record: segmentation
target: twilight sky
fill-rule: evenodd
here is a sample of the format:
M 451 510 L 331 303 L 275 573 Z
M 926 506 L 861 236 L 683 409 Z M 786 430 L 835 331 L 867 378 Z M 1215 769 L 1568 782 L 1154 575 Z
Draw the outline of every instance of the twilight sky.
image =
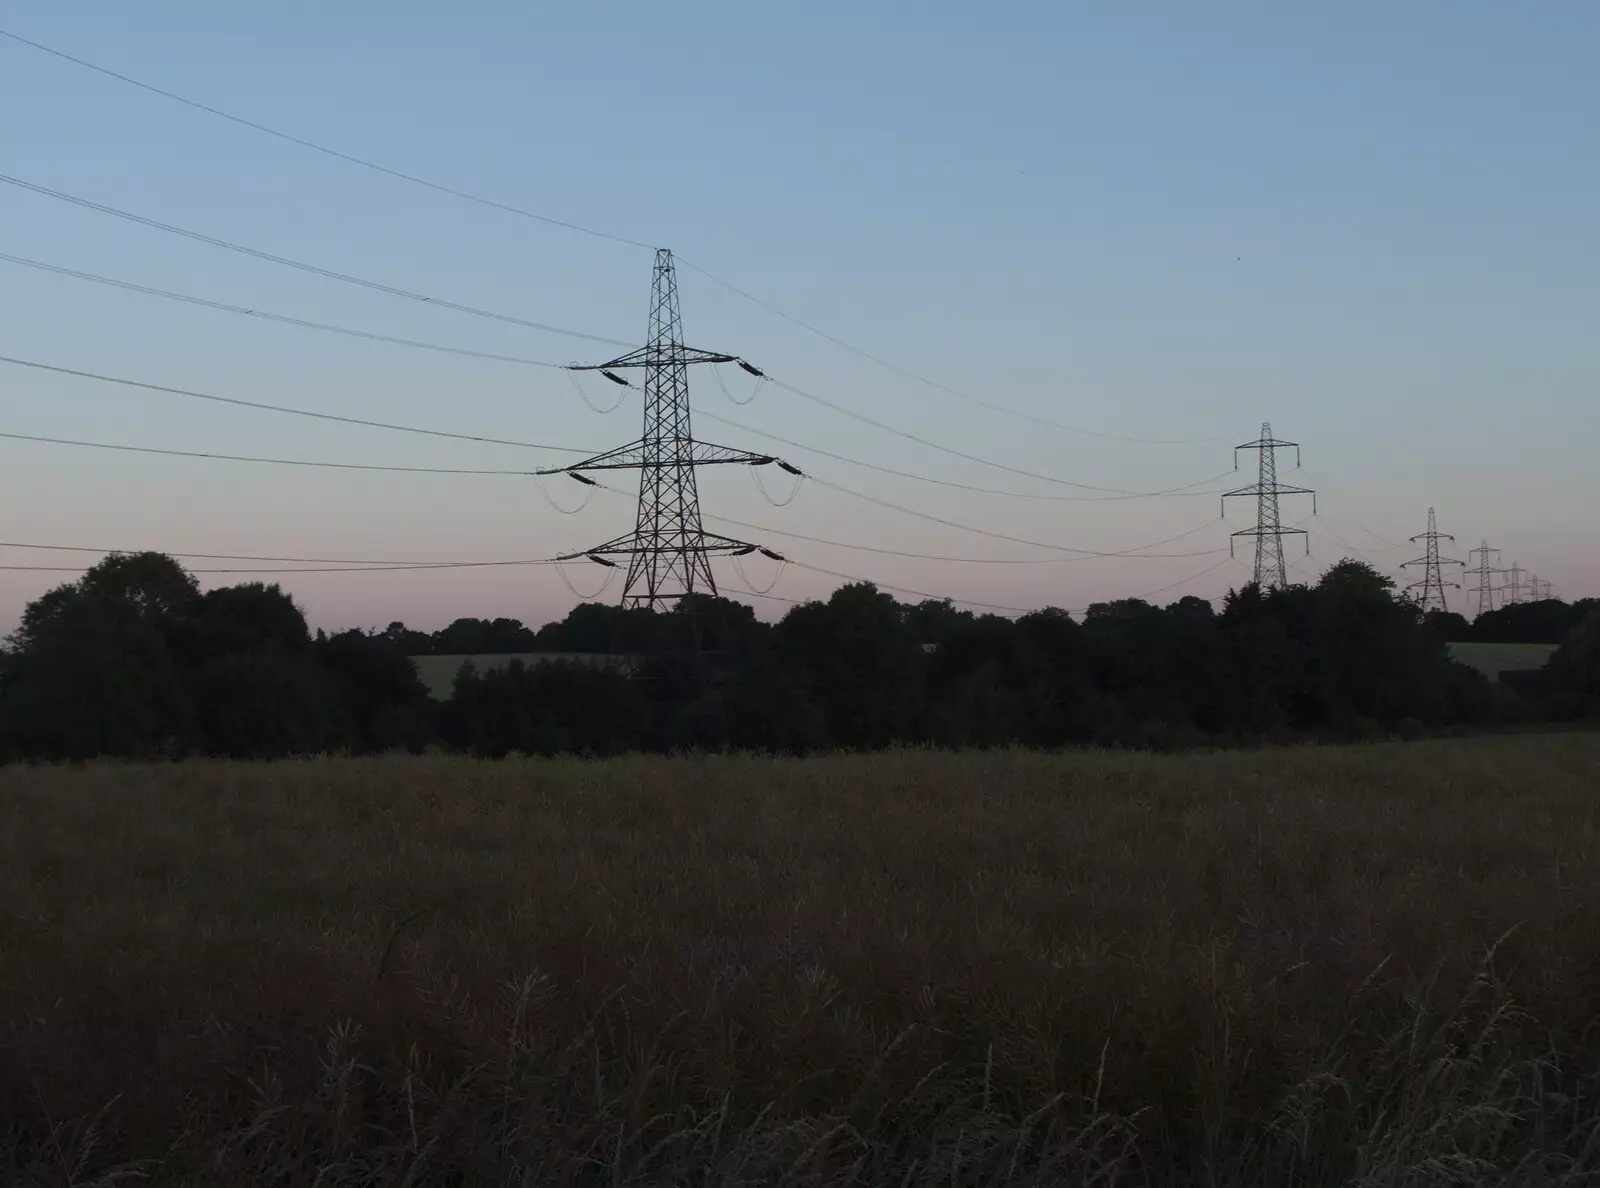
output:
M 1228 532 L 1252 522 L 1249 500 L 1219 519 L 1217 491 L 1254 480 L 1231 461 L 1264 422 L 1303 447 L 1304 469 L 1282 478 L 1320 491 L 1319 512 L 1286 498 L 1283 517 L 1317 533 L 1288 547 L 1303 577 L 1348 554 L 1394 573 L 1433 504 L 1463 558 L 1482 538 L 1571 597 L 1600 593 L 1600 400 L 1600 70 L 1600 7 L 1587 3 L 860 4 L 432 3 L 14 0 L 0 28 L 234 114 L 456 188 L 661 247 L 866 352 L 985 400 L 1094 433 L 1187 441 L 1150 445 L 1064 431 L 1000 414 L 877 365 L 680 266 L 686 341 L 749 358 L 788 383 L 915 436 L 1035 474 L 1123 492 L 1193 487 L 1178 497 L 1114 499 L 956 458 L 769 386 L 738 408 L 705 368 L 694 372 L 698 438 L 782 455 L 816 476 L 787 507 L 771 507 L 743 468 L 702 477 L 707 528 L 767 544 L 808 565 L 962 600 L 1021 608 L 1137 595 L 1214 597 L 1247 579 L 1248 548 L 1227 563 Z M 0 174 L 331 270 L 516 317 L 635 343 L 647 332 L 650 252 L 468 203 L 285 143 L 0 38 Z M 536 558 L 599 543 L 632 527 L 632 499 L 604 492 L 572 517 L 554 511 L 528 477 L 330 470 L 122 453 L 0 439 L 5 543 L 404 562 Z M 0 260 L 0 354 L 249 400 L 598 452 L 638 436 L 639 395 L 591 379 L 592 412 L 558 370 L 423 351 L 188 306 Z M 540 361 L 601 361 L 617 348 L 462 314 L 287 269 L 0 183 L 0 253 L 277 314 Z M 522 470 L 570 456 L 278 416 L 0 364 L 4 432 L 147 447 L 397 466 Z M 553 567 L 283 575 L 316 626 L 438 625 L 461 615 L 559 617 L 575 599 Z M 910 517 L 836 488 L 1026 540 L 1091 550 L 1197 555 L 1075 559 Z M 0 570 L 0 621 L 10 626 L 26 601 L 72 574 Z M 929 485 L 770 441 L 760 433 L 951 483 L 1074 500 L 1009 497 Z M 792 565 L 772 593 L 792 599 L 823 595 L 838 579 Z M 82 567 L 93 555 L 4 547 L 0 565 Z M 976 564 L 884 555 L 779 535 L 779 531 L 891 551 L 1048 563 Z M 568 575 L 587 594 L 603 572 L 581 562 Z M 563 479 L 549 493 L 569 509 L 583 492 Z M 734 370 L 726 387 L 742 400 L 752 381 Z M 725 593 L 746 588 L 722 561 Z

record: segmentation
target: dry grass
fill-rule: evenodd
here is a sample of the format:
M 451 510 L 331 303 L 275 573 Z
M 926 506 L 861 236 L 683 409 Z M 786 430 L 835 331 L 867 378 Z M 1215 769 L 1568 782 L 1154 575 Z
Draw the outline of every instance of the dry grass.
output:
M 490 763 L 446 758 L 0 770 L 0 1181 L 40 1184 L 570 1184 L 1600 1184 L 1600 1054 L 1590 1033 L 1600 991 L 1600 737 L 1588 735 L 1196 756 L 911 753 L 782 761 L 746 757 Z

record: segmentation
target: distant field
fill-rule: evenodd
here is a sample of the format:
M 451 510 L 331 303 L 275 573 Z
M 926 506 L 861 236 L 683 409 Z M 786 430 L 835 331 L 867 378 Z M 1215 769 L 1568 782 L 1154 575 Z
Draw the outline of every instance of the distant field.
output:
M 522 660 L 525 664 L 561 662 L 606 666 L 629 662 L 630 658 L 603 653 L 553 653 L 541 653 L 432 656 L 414 656 L 410 658 L 420 678 L 433 698 L 446 701 L 452 696 L 455 680 L 464 663 L 470 660 L 479 672 L 498 670 L 515 660 Z
M 1491 680 L 1496 680 L 1502 671 L 1521 671 L 1542 669 L 1557 649 L 1557 645 L 1545 644 L 1472 643 L 1453 643 L 1448 646 L 1451 658 L 1478 670 Z
M 746 757 L 492 762 L 440 757 L 0 770 L 0 1183 L 139 1184 L 1251 1185 L 1600 1183 L 1596 964 L 1600 954 L 1600 735 L 1542 736 L 1166 757 L 1127 754 L 921 753 L 783 760 Z

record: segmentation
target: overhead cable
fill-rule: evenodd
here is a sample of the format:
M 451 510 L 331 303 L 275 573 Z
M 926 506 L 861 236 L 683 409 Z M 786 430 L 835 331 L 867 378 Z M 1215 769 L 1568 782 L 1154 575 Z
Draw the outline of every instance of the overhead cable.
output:
M 869 426 L 954 457 L 1020 476 L 1071 488 L 1129 496 L 1150 496 L 1152 492 L 1138 492 L 1077 482 L 1011 465 L 958 449 L 908 431 L 899 429 L 855 411 L 833 401 L 812 394 L 782 380 L 773 379 L 772 383 L 777 387 Z
M 1023 492 L 973 485 L 929 476 L 885 466 L 822 448 L 801 443 L 697 407 L 695 418 L 711 420 L 792 448 L 872 471 L 955 490 L 1032 501 L 1089 503 L 1167 497 L 1211 496 L 1220 493 L 1212 490 L 1196 491 L 1192 488 L 1211 484 L 1233 473 L 1232 468 L 1182 486 L 1158 491 L 1100 495 L 1067 495 L 1051 493 Z
M 49 55 L 190 108 L 359 167 L 468 202 L 601 239 L 650 251 L 654 245 L 526 209 L 415 175 L 283 131 L 126 75 L 28 38 L 0 29 L 0 35 Z M 1137 444 L 1186 445 L 1225 441 L 1225 436 L 1179 439 L 1133 436 L 1086 429 L 1032 414 L 956 389 L 894 363 L 823 330 L 783 310 L 680 256 L 680 262 L 714 283 L 777 316 L 845 350 L 907 378 L 986 409 L 1033 424 L 1091 438 Z
M 717 276 L 688 259 L 679 257 L 679 262 L 712 282 L 761 307 L 781 318 L 848 351 L 904 377 L 995 412 L 1034 424 L 1078 435 L 1133 444 L 1172 445 L 1206 444 L 1226 440 L 1227 435 L 1181 439 L 1130 436 L 1085 429 L 1042 417 L 1003 405 L 949 386 L 910 370 L 846 341 L 786 312 L 749 292 Z
M 580 385 L 569 365 L 377 333 L 220 302 L 0 252 L 0 260 L 129 291 L 246 316 L 378 342 L 505 363 L 565 370 L 580 398 L 595 412 L 610 413 L 627 397 L 623 392 L 609 408 L 594 403 Z M 1152 492 L 1130 492 L 1088 496 L 1011 491 L 936 478 L 857 459 L 818 447 L 808 446 L 701 409 L 698 415 L 795 448 L 889 475 L 953 489 L 1012 498 L 1040 501 L 1072 502 L 1175 497 L 1216 493 L 1191 488 L 1208 485 L 1232 473 L 1231 469 L 1183 486 Z
M 0 431 L 0 439 L 122 452 L 234 462 L 330 469 L 419 474 L 532 477 L 531 470 L 501 469 L 449 468 L 370 464 L 249 456 L 99 442 Z
M 419 302 L 432 306 L 555 334 L 610 345 L 631 348 L 636 345 L 625 341 L 568 329 L 439 298 L 321 267 L 174 225 L 57 190 L 6 174 L 0 174 L 0 182 L 54 199 L 227 250 L 327 278 Z
M 307 140 L 155 86 L 0 28 L 0 36 L 166 99 L 316 152 L 416 185 L 454 197 L 590 236 L 648 250 L 652 250 L 652 245 L 487 198 L 457 189 Z
M 0 363 L 172 395 L 227 405 L 346 424 L 447 439 L 585 455 L 591 452 L 583 449 L 424 428 L 296 408 L 206 393 L 13 357 L 0 356 Z
M 1215 556 L 1228 550 L 1216 549 L 1171 553 L 1145 553 L 1142 549 L 1153 548 L 1183 538 L 1214 525 L 1211 521 L 1164 540 L 1122 551 L 1112 552 L 1083 551 L 1081 555 L 1065 557 L 991 558 L 933 554 L 863 545 L 813 536 L 742 521 L 705 512 L 704 519 L 746 529 L 850 550 L 894 557 L 952 563 L 987 565 L 1049 565 L 1116 558 L 1135 559 L 1165 559 Z
M 812 482 L 845 495 L 917 518 L 949 527 L 1000 540 L 1058 552 L 1093 556 L 1097 551 L 1071 548 L 980 528 L 975 526 L 924 512 L 865 493 L 813 475 L 808 475 Z
M 543 560 L 492 561 L 430 561 L 383 559 L 345 559 L 180 552 L 161 550 L 136 550 L 23 542 L 0 542 L 0 548 L 64 552 L 92 553 L 105 555 L 156 552 L 177 559 L 217 560 L 316 565 L 377 567 L 381 568 L 488 567 L 547 563 Z
M 378 342 L 482 359 L 542 368 L 567 370 L 567 364 L 483 351 L 397 336 L 382 334 L 230 304 L 73 269 L 29 258 L 0 253 L 0 261 L 21 265 L 56 274 L 184 303 L 299 327 L 319 330 Z

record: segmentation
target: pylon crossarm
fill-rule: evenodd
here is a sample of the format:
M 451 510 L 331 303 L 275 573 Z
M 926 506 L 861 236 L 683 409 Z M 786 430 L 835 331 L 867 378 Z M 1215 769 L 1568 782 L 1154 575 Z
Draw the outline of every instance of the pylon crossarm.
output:
M 734 464 L 767 465 L 779 461 L 774 456 L 703 442 L 696 441 L 689 444 L 689 458 L 695 465 L 710 464 Z
M 619 554 L 635 551 L 629 547 L 636 543 L 637 533 L 631 532 L 625 535 L 614 538 L 600 545 L 556 556 L 555 561 L 567 561 L 587 558 L 594 560 L 606 555 Z
M 644 442 L 636 441 L 627 445 L 595 456 L 587 460 L 558 467 L 540 469 L 534 473 L 539 475 L 572 474 L 586 470 L 613 469 L 635 469 L 645 462 Z
M 1308 536 L 1306 530 L 1288 527 L 1274 529 L 1257 526 L 1252 528 L 1239 530 L 1231 534 L 1232 537 L 1249 536 L 1253 537 L 1264 536 L 1280 536 L 1297 535 Z
M 655 551 L 653 546 L 640 543 L 637 533 L 631 533 L 597 546 L 556 556 L 555 561 L 569 561 L 587 558 L 602 564 L 610 564 L 603 559 L 612 556 L 628 556 Z M 747 555 L 758 552 L 776 561 L 788 560 L 773 550 L 753 543 L 709 533 L 701 535 L 700 551 L 712 555 Z
M 642 440 L 579 462 L 535 471 L 536 475 L 570 474 L 577 478 L 584 470 L 635 469 L 652 464 L 652 452 Z M 677 460 L 696 466 L 717 464 L 778 465 L 791 469 L 786 463 L 774 456 L 708 443 L 690 441 L 685 443 Z
M 637 368 L 670 363 L 700 364 L 715 363 L 736 363 L 740 360 L 735 356 L 683 346 L 679 344 L 664 348 L 642 347 L 604 363 L 588 365 L 575 364 L 568 367 L 568 371 L 593 371 Z

